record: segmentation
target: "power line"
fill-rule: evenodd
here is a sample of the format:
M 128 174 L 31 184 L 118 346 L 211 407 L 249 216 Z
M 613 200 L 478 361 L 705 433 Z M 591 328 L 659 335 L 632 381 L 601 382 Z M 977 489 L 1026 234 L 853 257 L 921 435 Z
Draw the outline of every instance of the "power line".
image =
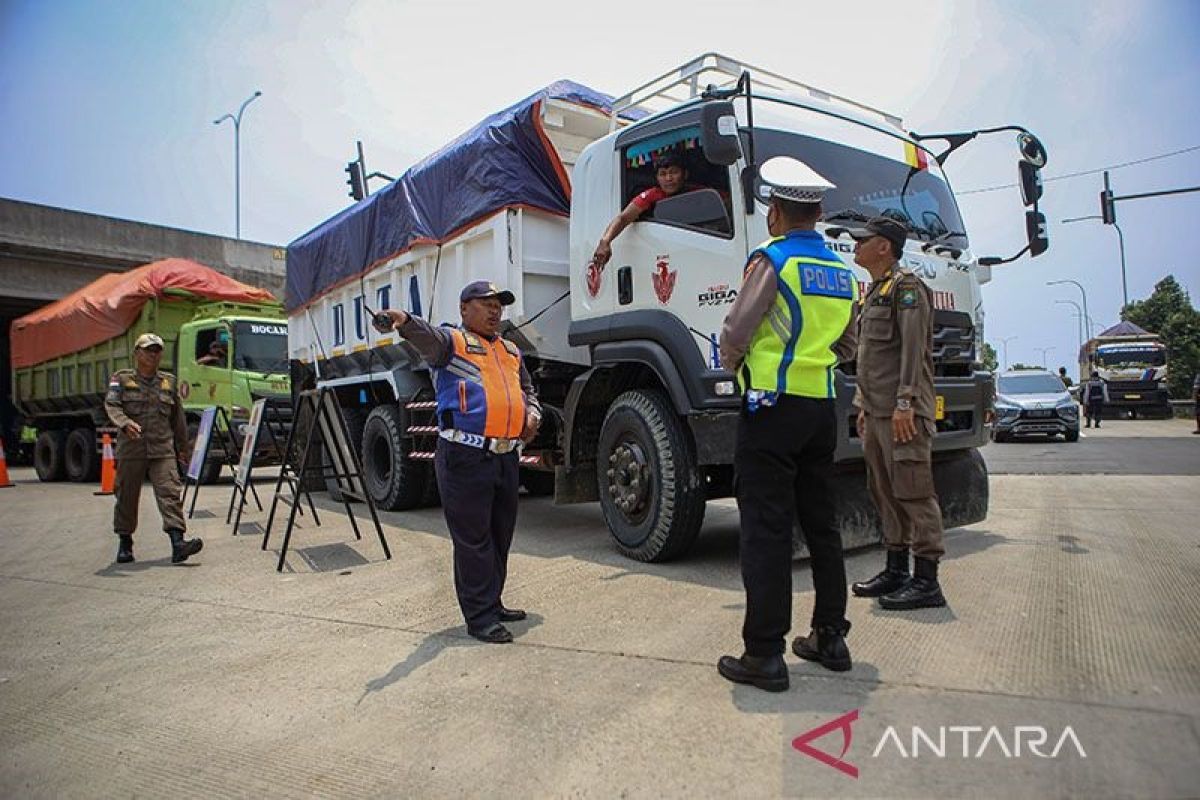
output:
M 1195 151 L 1200 149 L 1200 144 L 1189 147 L 1162 154 L 1102 167 L 1067 174 L 1044 178 L 1042 182 L 1049 182 L 1087 175 L 1098 174 L 1107 171 L 1149 162 Z M 1016 183 L 999 185 L 957 192 L 955 194 L 959 196 L 963 195 L 983 193 L 1018 187 Z

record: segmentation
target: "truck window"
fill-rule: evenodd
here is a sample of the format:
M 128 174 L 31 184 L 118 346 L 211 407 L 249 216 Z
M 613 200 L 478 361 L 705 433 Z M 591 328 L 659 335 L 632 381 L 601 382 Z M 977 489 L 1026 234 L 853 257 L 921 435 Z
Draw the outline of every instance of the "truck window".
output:
M 640 192 L 657 187 L 654 159 L 669 150 L 683 156 L 687 176 L 684 190 L 674 196 L 670 205 L 657 214 L 655 208 L 643 214 L 639 221 L 665 224 L 687 228 L 711 235 L 732 237 L 732 217 L 729 168 L 711 164 L 706 160 L 698 146 L 699 128 L 692 127 L 666 133 L 629 145 L 622 154 L 622 209 Z M 724 215 L 719 215 L 711 201 L 690 199 L 683 202 L 676 200 L 683 195 L 709 189 L 724 208 Z M 698 221 L 697 214 L 706 218 Z
M 228 366 L 228 332 L 222 327 L 215 327 L 197 330 L 193 357 L 196 364 L 203 366 L 211 366 L 224 368 Z
M 1098 351 L 1096 355 L 1096 363 L 1101 366 L 1110 368 L 1123 366 L 1136 367 L 1158 367 L 1166 365 L 1166 354 L 1164 350 L 1155 348 L 1135 347 L 1104 349 Z
M 345 343 L 344 315 L 344 310 L 342 304 L 336 304 L 332 308 L 333 346 L 341 345 Z
M 238 321 L 234 327 L 234 369 L 266 373 L 284 373 L 288 371 L 287 348 L 287 325 L 283 323 L 247 321 Z
M 760 128 L 755 131 L 756 157 L 760 164 L 775 156 L 786 155 L 800 159 L 837 186 L 825 194 L 823 205 L 827 213 L 849 210 L 868 216 L 887 215 L 906 220 L 909 225 L 935 236 L 950 234 L 944 241 L 952 247 L 965 249 L 968 245 L 965 229 L 955 201 L 946 182 L 935 172 L 936 164 L 914 172 L 903 159 L 904 141 L 894 138 L 896 159 L 835 142 L 791 132 Z

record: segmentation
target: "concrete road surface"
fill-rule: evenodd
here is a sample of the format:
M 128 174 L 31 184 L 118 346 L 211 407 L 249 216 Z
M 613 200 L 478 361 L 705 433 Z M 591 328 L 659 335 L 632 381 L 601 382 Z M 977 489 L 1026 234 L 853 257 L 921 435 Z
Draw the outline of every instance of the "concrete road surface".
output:
M 18 487 L 0 490 L 0 791 L 4 797 L 770 797 L 774 796 L 1181 797 L 1200 794 L 1200 450 L 1186 423 L 1140 423 L 1136 436 L 1116 423 L 1079 443 L 988 446 L 987 459 L 1011 473 L 1057 460 L 1100 473 L 1133 442 L 1138 455 L 1114 474 L 997 474 L 987 521 L 951 532 L 942 571 L 948 609 L 884 613 L 869 601 L 851 598 L 853 671 L 836 675 L 790 657 L 792 689 L 778 696 L 726 683 L 713 668 L 719 655 L 738 652 L 743 595 L 737 566 L 737 510 L 730 502 L 711 503 L 703 536 L 687 561 L 666 565 L 635 564 L 613 553 L 596 505 L 556 507 L 544 499 L 523 500 L 505 602 L 531 610 L 511 646 L 484 646 L 465 636 L 450 584 L 449 543 L 439 509 L 381 515 L 395 558 L 386 562 L 372 532 L 355 542 L 343 515 L 320 494 L 321 528 L 304 521 L 283 574 L 274 572 L 278 535 L 263 553 L 260 535 L 231 536 L 222 521 L 230 487 L 205 488 L 193 530 L 207 542 L 202 555 L 175 567 L 147 490 L 134 565 L 115 565 L 110 498 L 93 497 L 91 485 L 39 484 L 30 469 L 13 470 Z M 813 598 L 807 565 L 796 565 L 794 633 L 804 633 Z M 849 578 L 861 580 L 877 571 L 883 555 L 872 549 L 849 556 Z M 1175 453 L 1180 462 L 1165 471 L 1155 453 Z

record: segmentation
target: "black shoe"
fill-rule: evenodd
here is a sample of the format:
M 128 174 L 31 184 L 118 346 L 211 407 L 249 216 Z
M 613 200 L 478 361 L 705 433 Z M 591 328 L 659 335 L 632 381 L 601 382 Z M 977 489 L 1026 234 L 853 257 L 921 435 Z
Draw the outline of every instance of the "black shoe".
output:
M 501 606 L 498 617 L 501 622 L 513 622 L 525 620 L 528 617 L 526 611 L 521 609 L 511 609 Z
M 483 642 L 492 644 L 511 643 L 513 639 L 512 633 L 502 624 L 497 622 L 489 627 L 480 631 L 473 631 L 468 628 L 468 633 L 473 637 Z
M 938 561 L 917 557 L 914 561 L 914 577 L 902 588 L 888 595 L 879 598 L 881 608 L 892 610 L 903 610 L 930 607 L 941 607 L 947 605 L 937 579 Z
M 135 561 L 133 550 L 133 544 L 132 535 L 126 534 L 119 534 L 119 545 L 116 558 L 116 563 L 130 563 Z
M 745 654 L 739 658 L 731 656 L 722 656 L 719 660 L 717 667 L 721 676 L 735 683 L 752 685 L 765 691 L 776 692 L 786 691 L 789 687 L 789 676 L 786 663 L 781 655 L 758 657 Z
M 1092 426 L 1090 421 L 1088 421 L 1085 426 L 1085 427 L 1090 429 Z
M 888 550 L 885 569 L 867 581 L 852 583 L 851 590 L 853 594 L 860 597 L 877 597 L 894 592 L 902 587 L 910 578 L 907 550 Z
M 203 546 L 203 541 L 199 538 L 188 540 L 183 538 L 183 532 L 177 530 L 167 531 L 172 543 L 172 550 L 171 563 L 181 563 L 191 556 L 201 551 Z
M 791 647 L 796 656 L 809 661 L 818 662 L 827 669 L 834 671 L 849 671 L 852 666 L 851 657 L 844 638 L 849 629 L 849 622 L 845 622 L 841 628 L 823 626 L 815 627 L 808 636 L 795 638 Z

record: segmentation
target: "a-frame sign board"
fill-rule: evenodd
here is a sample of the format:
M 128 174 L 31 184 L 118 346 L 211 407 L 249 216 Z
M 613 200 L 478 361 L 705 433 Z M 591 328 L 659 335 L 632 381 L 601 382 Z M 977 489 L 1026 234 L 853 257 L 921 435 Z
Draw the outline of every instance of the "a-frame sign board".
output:
M 210 406 L 202 412 L 189 464 L 185 475 L 181 506 L 188 505 L 187 500 L 190 486 L 194 488 L 187 514 L 188 519 L 193 518 L 198 495 L 202 484 L 201 478 L 213 439 L 217 440 L 221 447 L 223 455 L 222 466 L 230 468 L 231 473 L 236 474 L 236 456 L 238 449 L 234 432 L 225 409 L 219 406 Z M 250 486 L 260 512 L 262 505 L 255 490 Z
M 361 465 L 356 447 L 351 446 L 349 433 L 335 394 L 330 388 L 302 392 L 294 416 L 294 421 L 285 450 L 286 457 L 277 482 L 262 546 L 266 550 L 278 504 L 282 502 L 290 507 L 276 571 L 282 571 L 302 494 L 306 495 L 311 508 L 312 502 L 307 491 L 301 488 L 308 477 L 333 478 L 341 489 L 342 501 L 356 538 L 361 541 L 361 533 L 349 501 L 356 500 L 367 506 L 386 558 L 391 560 L 391 554 L 380 524 L 374 503 L 363 482 Z M 309 464 L 314 444 L 320 442 L 327 454 L 328 466 Z M 314 521 L 318 524 L 314 508 Z
M 237 535 L 243 510 L 245 506 L 247 490 L 253 495 L 259 511 L 264 510 L 251 479 L 254 462 L 259 450 L 259 441 L 265 429 L 273 452 L 279 456 L 281 461 L 286 461 L 283 449 L 276 432 L 286 427 L 286 423 L 281 417 L 281 408 L 268 399 L 261 399 L 255 402 L 242 444 L 240 458 L 237 464 L 231 466 L 235 479 L 225 523 L 229 525 L 236 503 L 238 512 L 233 522 L 232 533 Z

